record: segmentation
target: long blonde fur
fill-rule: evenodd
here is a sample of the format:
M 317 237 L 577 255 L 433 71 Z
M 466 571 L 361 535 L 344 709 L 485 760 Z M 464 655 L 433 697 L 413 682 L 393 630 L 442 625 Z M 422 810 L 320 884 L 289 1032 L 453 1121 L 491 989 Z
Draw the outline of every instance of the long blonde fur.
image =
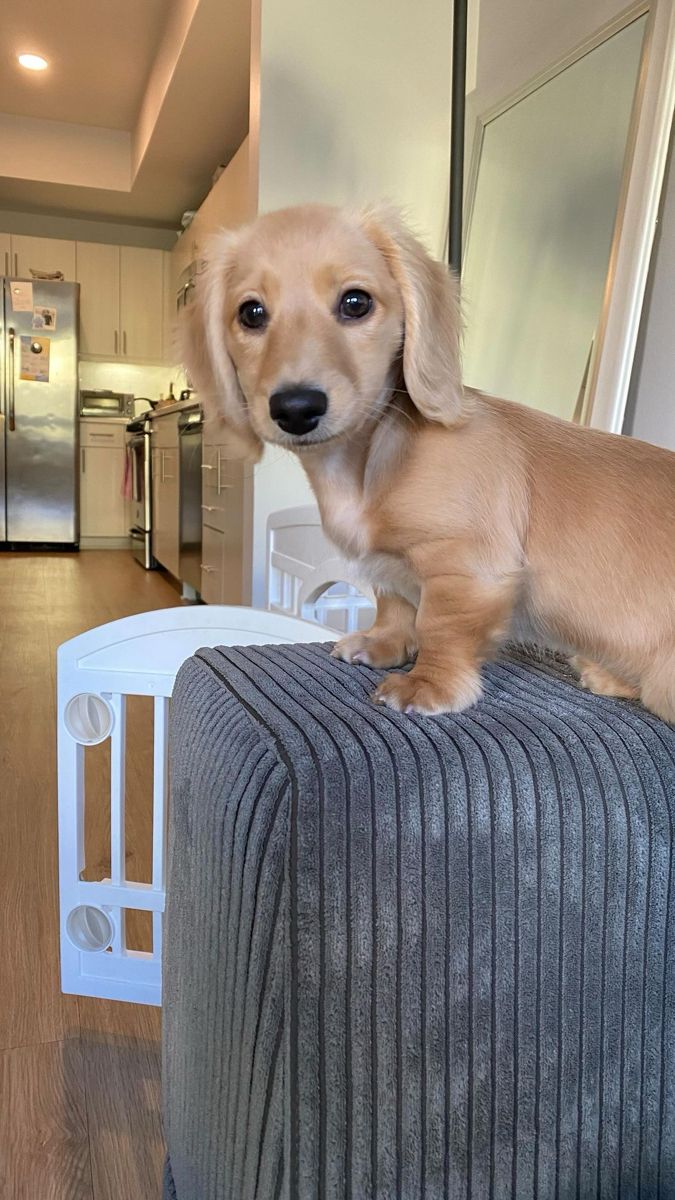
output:
M 380 207 L 356 214 L 317 205 L 275 213 L 213 242 L 183 338 L 185 360 L 206 404 L 216 407 L 242 454 L 255 459 L 265 441 L 297 451 L 316 494 L 326 531 L 378 591 L 378 615 L 371 632 L 343 638 L 334 651 L 341 658 L 388 668 L 417 658 L 411 672 L 386 675 L 375 698 L 398 709 L 430 713 L 466 708 L 481 695 L 480 664 L 508 637 L 528 638 L 570 653 L 587 687 L 605 694 L 637 698 L 667 721 L 675 719 L 675 455 L 633 440 L 592 431 L 461 387 L 459 352 L 460 323 L 457 285 L 445 267 L 433 260 L 392 210 Z M 323 389 L 329 402 L 315 434 L 298 439 L 282 431 L 270 416 L 269 398 L 277 389 L 297 385 Z M 372 312 L 361 322 L 340 322 L 338 304 L 344 287 L 364 288 L 375 298 Z M 263 331 L 246 331 L 237 318 L 239 305 L 252 296 L 265 305 L 269 319 Z

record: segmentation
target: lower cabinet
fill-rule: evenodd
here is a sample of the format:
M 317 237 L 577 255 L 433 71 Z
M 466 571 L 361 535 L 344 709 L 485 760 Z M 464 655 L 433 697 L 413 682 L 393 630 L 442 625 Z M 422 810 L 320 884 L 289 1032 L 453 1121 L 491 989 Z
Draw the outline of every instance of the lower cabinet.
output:
M 214 529 L 203 523 L 202 530 L 201 580 L 201 597 L 208 604 L 223 604 L 223 587 L 225 566 L 224 561 L 224 536 L 221 531 Z
M 80 539 L 120 539 L 128 535 L 124 492 L 124 482 L 126 457 L 124 425 L 108 422 L 104 418 L 80 421 Z
M 243 465 L 227 457 L 224 447 L 210 442 L 207 435 L 203 441 L 202 464 L 202 531 L 201 596 L 208 603 L 239 605 L 244 601 L 243 578 Z
M 178 579 L 180 571 L 179 548 L 179 452 L 177 447 L 154 447 L 152 453 L 152 491 L 153 509 L 152 532 L 152 551 L 155 558 Z

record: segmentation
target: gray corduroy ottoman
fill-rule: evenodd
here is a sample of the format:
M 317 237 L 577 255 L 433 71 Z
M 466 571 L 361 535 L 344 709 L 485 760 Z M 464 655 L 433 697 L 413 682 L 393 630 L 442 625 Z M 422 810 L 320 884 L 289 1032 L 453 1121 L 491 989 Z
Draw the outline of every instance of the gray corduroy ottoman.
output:
M 560 663 L 515 653 L 486 669 L 486 699 L 468 714 L 438 720 L 402 717 L 368 703 L 378 673 L 336 663 L 322 646 L 203 650 L 180 671 L 173 702 L 170 880 L 165 956 L 164 1079 L 167 1147 L 166 1200 L 474 1200 L 675 1197 L 675 939 L 673 859 L 675 731 L 633 705 L 585 694 Z

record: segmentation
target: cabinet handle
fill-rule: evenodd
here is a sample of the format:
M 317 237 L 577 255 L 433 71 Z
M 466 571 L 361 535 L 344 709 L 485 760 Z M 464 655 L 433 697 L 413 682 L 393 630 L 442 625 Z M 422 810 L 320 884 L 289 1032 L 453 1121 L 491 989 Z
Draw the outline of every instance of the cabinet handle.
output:
M 5 276 L 9 275 L 9 253 L 6 249 L 4 253 L 5 267 Z
M 81 470 L 82 474 L 86 473 L 86 451 L 84 447 L 81 450 Z
M 231 484 L 223 483 L 221 477 L 221 456 L 220 451 L 217 451 L 217 476 L 216 487 L 217 495 L 220 495 L 224 491 L 232 488 L 235 485 Z
M 213 506 L 202 504 L 201 507 L 203 511 L 210 512 L 218 511 L 219 512 L 223 512 L 224 510 L 218 506 Z
M 213 470 L 215 469 L 213 465 L 211 464 L 202 463 L 201 466 L 201 470 Z
M 118 332 L 115 328 L 114 335 L 114 354 L 117 355 L 118 353 Z
M 15 252 L 14 257 L 14 272 L 17 277 L 19 273 L 18 264 L 18 252 Z
M 90 431 L 89 436 L 93 438 L 113 438 L 115 435 L 111 432 L 100 432 Z
M 127 353 L 127 334 L 125 329 L 123 332 L 123 352 L 125 356 Z
M 160 450 L 161 463 L 160 466 L 160 481 L 162 484 L 165 480 L 164 471 L 164 451 Z
M 203 563 L 200 563 L 200 569 L 206 573 L 216 573 L 216 568 L 215 568 Z

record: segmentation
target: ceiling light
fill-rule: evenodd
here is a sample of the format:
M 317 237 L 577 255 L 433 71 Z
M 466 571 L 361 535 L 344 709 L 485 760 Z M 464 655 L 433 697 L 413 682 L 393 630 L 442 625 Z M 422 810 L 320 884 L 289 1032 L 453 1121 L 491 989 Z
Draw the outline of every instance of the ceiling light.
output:
M 48 67 L 48 61 L 41 56 L 34 54 L 19 54 L 18 59 L 21 66 L 29 70 L 36 71 L 42 71 Z

